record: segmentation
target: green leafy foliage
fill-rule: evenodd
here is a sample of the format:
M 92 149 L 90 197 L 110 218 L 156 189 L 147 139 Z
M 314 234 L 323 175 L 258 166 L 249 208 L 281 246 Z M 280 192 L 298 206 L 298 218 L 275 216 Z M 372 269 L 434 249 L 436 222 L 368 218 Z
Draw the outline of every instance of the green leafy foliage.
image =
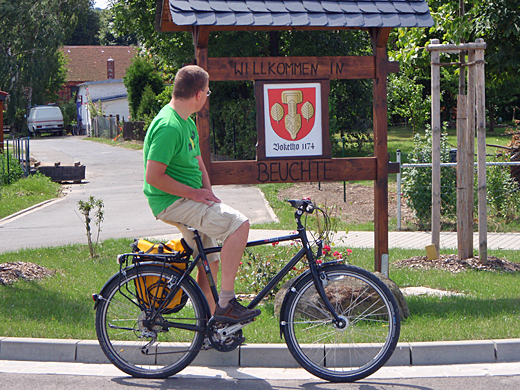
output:
M 508 223 L 517 218 L 520 208 L 519 186 L 517 182 L 512 179 L 510 170 L 502 166 L 490 166 L 486 168 L 487 190 L 487 201 L 491 214 L 498 218 L 503 219 Z M 493 160 L 497 162 L 507 162 L 508 160 L 504 155 L 499 156 L 495 156 Z
M 18 159 L 14 158 L 11 152 L 4 151 L 4 153 L 0 153 L 0 185 L 9 184 L 13 183 L 22 178 L 24 174 Z
M 92 196 L 91 195 L 87 201 L 78 200 L 78 208 L 82 215 L 83 214 L 85 220 L 84 222 L 86 230 L 86 234 L 91 258 L 98 257 L 95 250 L 95 246 L 99 241 L 99 235 L 101 231 L 101 223 L 104 218 L 104 213 L 103 209 L 104 205 L 102 199 L 97 199 Z M 91 224 L 93 218 L 94 222 L 97 227 L 97 234 L 95 243 L 92 242 L 92 229 Z M 92 211 L 93 215 L 90 215 Z
M 60 106 L 61 111 L 63 116 L 64 126 L 67 130 L 71 131 L 73 126 L 76 124 L 77 114 L 77 108 L 75 100 L 75 96 Z
M 430 96 L 423 97 L 424 86 L 417 82 L 417 77 L 411 78 L 406 75 L 400 76 L 392 75 L 389 77 L 388 94 L 388 106 L 390 114 L 394 115 L 398 117 L 407 119 L 411 124 L 414 131 L 417 131 L 423 128 L 430 116 L 430 112 L 431 100 Z
M 428 227 L 431 220 L 432 194 L 432 172 L 431 167 L 412 167 L 403 169 L 402 175 L 403 185 L 402 189 L 408 205 L 413 210 L 418 221 L 421 227 Z M 448 167 L 441 168 L 441 216 L 449 216 L 454 214 L 456 209 L 456 168 Z M 428 127 L 423 138 L 418 132 L 414 137 L 414 151 L 408 156 L 409 164 L 432 163 L 432 140 L 431 131 Z M 449 153 L 450 149 L 447 140 L 447 133 L 444 131 L 441 135 L 441 163 L 445 163 L 449 162 Z
M 16 126 L 19 131 L 24 129 L 24 116 L 31 105 L 40 104 L 57 98 L 57 93 L 65 81 L 66 73 L 64 55 L 58 50 L 66 41 L 76 26 L 78 14 L 89 8 L 89 0 L 72 1 L 64 0 L 42 0 L 37 2 L 30 0 L 20 0 L 16 2 L 0 1 L 0 33 L 2 37 L 0 44 L 0 89 L 10 94 L 6 117 L 7 124 Z
M 149 87 L 146 98 L 148 107 L 143 108 L 142 112 L 146 114 L 150 109 L 150 101 L 153 100 L 151 93 L 155 95 L 160 94 L 164 88 L 164 82 L 152 63 L 143 57 L 135 57 L 128 69 L 123 80 L 128 93 L 128 98 L 131 116 L 133 120 L 137 120 L 144 119 L 139 117 L 139 108 L 147 87 Z

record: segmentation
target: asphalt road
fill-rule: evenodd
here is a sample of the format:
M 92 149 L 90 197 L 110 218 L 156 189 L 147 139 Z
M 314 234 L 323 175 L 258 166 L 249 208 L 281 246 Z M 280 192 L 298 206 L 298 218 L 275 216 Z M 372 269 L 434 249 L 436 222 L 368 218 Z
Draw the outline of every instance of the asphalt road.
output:
M 86 201 L 91 195 L 104 202 L 104 220 L 101 225 L 100 239 L 149 237 L 179 233 L 176 229 L 154 218 L 142 193 L 143 175 L 142 151 L 138 151 L 106 145 L 86 140 L 81 137 L 68 136 L 30 139 L 30 155 L 43 164 L 52 165 L 57 161 L 64 165 L 72 165 L 77 161 L 86 166 L 86 178 L 82 184 L 72 184 L 65 186 L 64 195 L 56 200 L 17 216 L 0 221 L 0 253 L 20 249 L 24 247 L 33 248 L 86 242 L 84 221 L 78 211 L 77 204 L 79 200 Z M 253 186 L 214 186 L 214 192 L 222 201 L 239 210 L 249 217 L 252 223 L 267 222 L 273 220 L 273 215 L 268 208 L 260 191 Z
M 184 378 L 171 378 L 159 380 L 138 379 L 127 377 L 80 376 L 68 375 L 26 374 L 14 374 L 0 373 L 0 389 L 23 390 L 34 388 L 41 390 L 72 389 L 79 390 L 90 390 L 95 389 L 118 390 L 131 388 L 142 389 L 207 390 L 274 390 L 404 390 L 487 390 L 491 389 L 510 390 L 516 390 L 520 388 L 520 376 L 513 376 L 428 378 L 364 380 L 355 383 L 341 384 L 324 382 L 316 379 L 305 380 L 235 379 L 224 378 L 206 379 Z

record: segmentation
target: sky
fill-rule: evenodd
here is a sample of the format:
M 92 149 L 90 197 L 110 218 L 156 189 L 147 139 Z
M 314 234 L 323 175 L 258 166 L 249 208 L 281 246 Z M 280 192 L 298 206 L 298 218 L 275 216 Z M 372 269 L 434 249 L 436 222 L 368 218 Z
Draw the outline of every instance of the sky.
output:
M 96 0 L 95 3 L 94 7 L 105 9 L 107 7 L 109 0 Z

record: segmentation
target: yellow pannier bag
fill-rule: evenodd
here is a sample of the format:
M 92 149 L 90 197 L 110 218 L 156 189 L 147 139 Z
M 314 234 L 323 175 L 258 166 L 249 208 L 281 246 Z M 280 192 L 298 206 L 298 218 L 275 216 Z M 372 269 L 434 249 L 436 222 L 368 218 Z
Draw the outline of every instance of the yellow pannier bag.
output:
M 171 240 L 165 243 L 155 244 L 143 239 L 135 239 L 134 243 L 130 245 L 134 254 L 133 263 L 139 263 L 149 261 L 153 261 L 164 262 L 165 267 L 182 271 L 186 269 L 188 259 L 192 252 L 191 248 L 187 245 L 184 239 Z M 141 304 L 149 308 L 152 304 L 156 309 L 161 305 L 168 295 L 170 290 L 166 284 L 166 280 L 155 276 L 144 276 L 136 278 L 136 286 L 137 296 Z M 179 290 L 171 300 L 164 308 L 166 314 L 174 313 L 182 309 L 187 301 L 187 297 L 182 290 Z M 149 254 L 155 254 L 164 255 L 159 258 L 154 256 L 146 256 Z M 161 263 L 158 267 L 162 267 Z

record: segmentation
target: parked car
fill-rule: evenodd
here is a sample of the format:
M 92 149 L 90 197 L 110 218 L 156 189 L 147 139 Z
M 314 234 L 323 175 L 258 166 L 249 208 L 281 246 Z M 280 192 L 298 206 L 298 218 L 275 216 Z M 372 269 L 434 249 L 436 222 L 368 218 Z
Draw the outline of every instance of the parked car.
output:
M 59 107 L 57 106 L 47 105 L 49 106 L 36 106 L 31 108 L 27 122 L 29 131 L 32 136 L 40 135 L 43 133 L 49 133 L 57 135 L 63 135 L 64 127 L 63 120 L 63 116 Z

